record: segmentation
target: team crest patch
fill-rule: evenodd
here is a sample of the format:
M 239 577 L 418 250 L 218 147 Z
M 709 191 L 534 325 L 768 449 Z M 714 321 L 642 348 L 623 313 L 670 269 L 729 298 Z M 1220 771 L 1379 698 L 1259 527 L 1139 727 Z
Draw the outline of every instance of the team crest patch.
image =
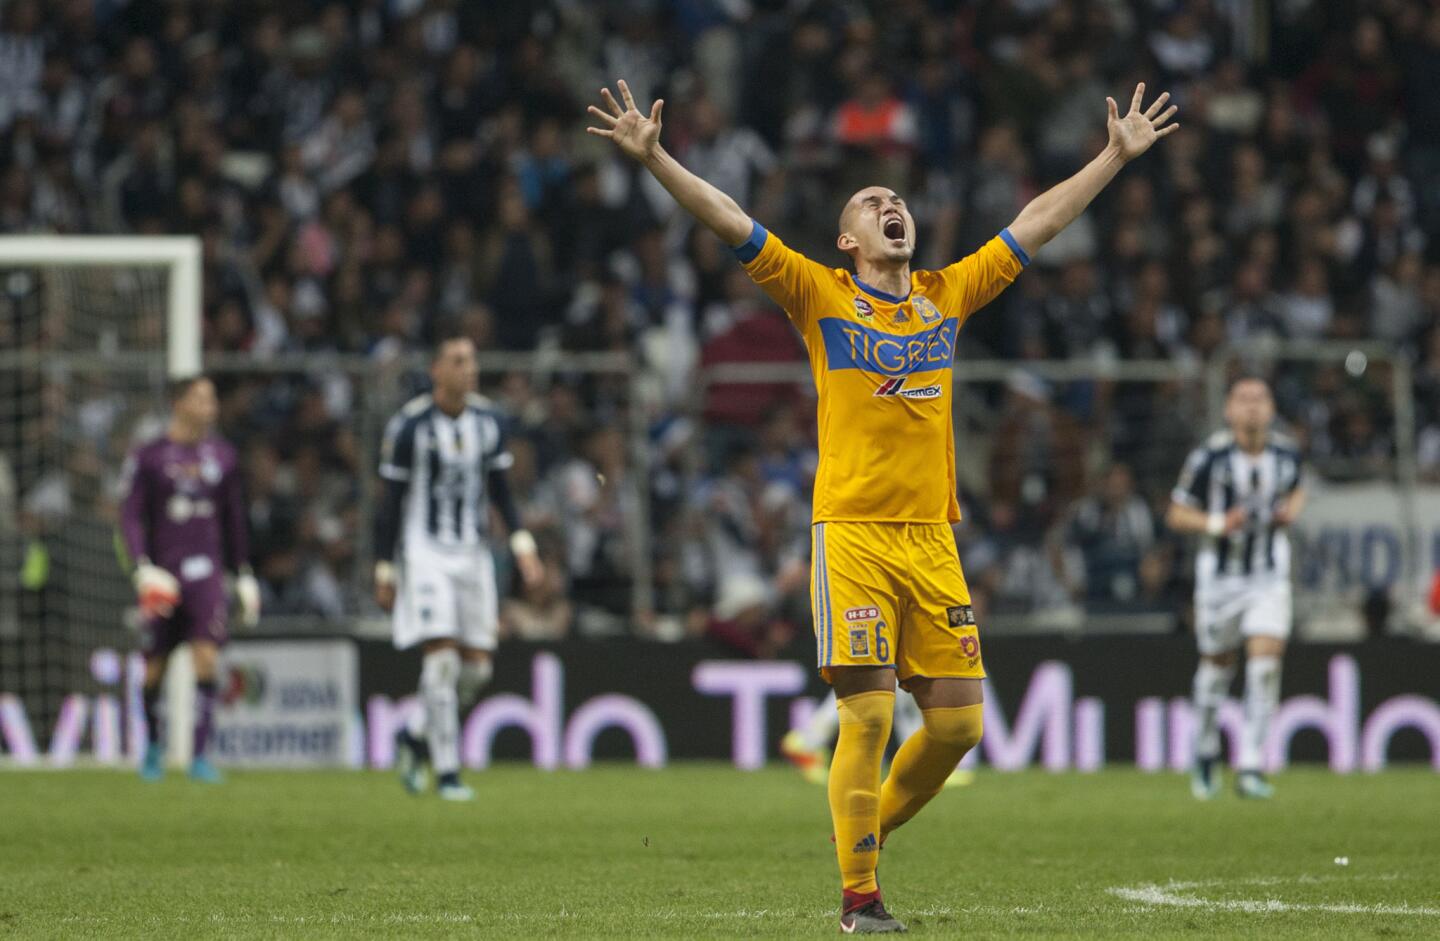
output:
M 854 307 L 857 318 L 863 321 L 868 321 L 874 318 L 874 310 L 871 304 L 867 300 L 857 295 L 853 300 Z
M 936 306 L 926 296 L 920 295 L 913 298 L 912 306 L 925 325 L 937 323 L 942 319 L 942 315 Z
M 870 653 L 869 632 L 867 628 L 855 628 L 850 630 L 850 652 L 852 657 L 868 657 Z
M 972 606 L 968 605 L 960 605 L 946 608 L 949 627 L 972 626 L 976 624 Z

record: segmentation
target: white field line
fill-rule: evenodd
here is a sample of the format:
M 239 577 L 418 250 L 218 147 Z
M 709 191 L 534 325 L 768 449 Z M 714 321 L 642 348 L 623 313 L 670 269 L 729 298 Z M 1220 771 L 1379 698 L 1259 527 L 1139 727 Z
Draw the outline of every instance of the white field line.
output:
M 1402 904 L 1320 903 L 1296 903 L 1273 899 L 1251 900 L 1216 900 L 1194 897 L 1196 890 L 1319 884 L 1332 882 L 1395 881 L 1403 877 L 1398 874 L 1265 877 L 1193 881 L 1111 887 L 1106 892 L 1133 905 L 1125 911 L 1133 913 L 1152 913 L 1163 907 L 1253 913 L 1314 912 L 1344 914 L 1440 917 L 1440 908 Z M 295 915 L 235 913 L 185 914 L 154 916 L 144 920 L 153 925 L 317 926 L 417 926 L 432 925 L 576 923 L 594 918 L 594 914 L 563 908 L 548 912 L 419 912 L 300 914 Z M 834 909 L 791 909 L 745 908 L 728 911 L 697 911 L 667 908 L 627 916 L 666 922 L 698 919 L 736 922 L 787 919 L 821 920 L 835 917 Z M 1056 910 L 1042 904 L 1027 906 L 943 906 L 904 910 L 903 916 L 919 918 L 968 915 L 1017 916 L 1042 914 Z M 63 924 L 101 926 L 113 921 L 105 914 L 69 915 L 60 919 Z
M 1247 879 L 1177 882 L 1108 888 L 1110 894 L 1141 906 L 1141 911 L 1151 911 L 1159 907 L 1170 907 L 1251 913 L 1310 912 L 1341 914 L 1392 915 L 1440 917 L 1440 908 L 1405 904 L 1321 903 L 1288 902 L 1276 899 L 1238 899 L 1218 900 L 1195 897 L 1192 893 L 1201 889 L 1313 884 L 1329 882 L 1380 881 L 1394 881 L 1400 877 L 1394 873 L 1369 876 L 1330 876 L 1260 877 Z

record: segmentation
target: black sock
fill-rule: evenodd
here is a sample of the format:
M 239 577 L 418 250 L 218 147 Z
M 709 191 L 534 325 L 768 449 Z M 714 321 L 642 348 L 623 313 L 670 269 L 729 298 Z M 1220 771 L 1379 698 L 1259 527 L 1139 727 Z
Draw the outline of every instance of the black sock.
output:
M 205 756 L 213 721 L 213 716 L 217 698 L 217 682 L 213 679 L 196 681 L 195 720 L 193 739 L 193 754 L 195 758 L 201 758 Z
M 159 703 L 161 696 L 161 685 L 158 683 L 153 686 L 142 686 L 142 702 L 147 745 L 160 742 Z

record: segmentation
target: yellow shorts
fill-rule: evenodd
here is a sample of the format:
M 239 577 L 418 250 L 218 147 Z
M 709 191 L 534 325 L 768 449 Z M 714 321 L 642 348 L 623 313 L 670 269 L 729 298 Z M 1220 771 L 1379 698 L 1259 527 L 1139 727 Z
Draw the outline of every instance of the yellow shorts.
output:
M 949 523 L 829 522 L 812 525 L 812 603 L 820 673 L 830 683 L 830 666 L 882 666 L 895 668 L 902 684 L 913 678 L 985 677 L 971 600 Z

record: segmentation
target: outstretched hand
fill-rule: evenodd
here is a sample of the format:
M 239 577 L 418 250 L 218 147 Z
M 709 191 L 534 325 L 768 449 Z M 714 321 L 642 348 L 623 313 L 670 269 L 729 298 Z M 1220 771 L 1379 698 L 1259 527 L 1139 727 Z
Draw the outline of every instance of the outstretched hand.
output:
M 586 110 L 604 122 L 605 127 L 590 126 L 585 129 L 588 133 L 610 139 L 627 155 L 637 160 L 644 160 L 658 148 L 662 121 L 663 99 L 656 99 L 647 118 L 637 107 L 626 82 L 620 79 L 618 85 L 625 107 L 621 108 L 607 87 L 600 91 L 608 112 L 592 105 Z
M 1142 113 L 1140 109 L 1146 85 L 1142 82 L 1136 86 L 1129 112 L 1121 118 L 1115 99 L 1107 97 L 1108 113 L 1107 126 L 1110 146 L 1115 148 L 1124 160 L 1129 161 L 1141 155 L 1157 141 L 1178 129 L 1180 124 L 1166 124 L 1178 109 L 1175 105 L 1161 111 L 1170 96 L 1168 92 L 1163 93 Z

